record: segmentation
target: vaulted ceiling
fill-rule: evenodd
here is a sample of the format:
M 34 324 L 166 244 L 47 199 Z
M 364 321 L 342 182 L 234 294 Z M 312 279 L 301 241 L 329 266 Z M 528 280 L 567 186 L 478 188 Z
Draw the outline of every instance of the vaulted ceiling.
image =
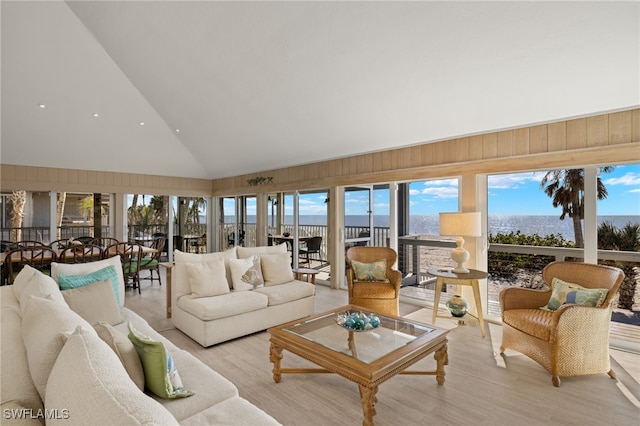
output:
M 1 163 L 204 178 L 218 178 L 440 140 L 465 135 L 640 106 L 640 2 L 401 2 L 397 1 L 355 2 L 74 1 L 14 2 L 1 1 Z

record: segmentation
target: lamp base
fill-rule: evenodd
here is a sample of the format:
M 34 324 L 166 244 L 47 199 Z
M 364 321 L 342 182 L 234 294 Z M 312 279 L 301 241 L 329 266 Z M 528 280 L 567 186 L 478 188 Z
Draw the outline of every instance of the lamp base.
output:
M 451 270 L 454 273 L 469 273 L 469 269 L 464 266 L 464 263 L 469 259 L 470 255 L 468 251 L 463 247 L 464 243 L 464 239 L 461 237 L 456 237 L 456 244 L 458 246 L 451 251 L 451 257 L 454 262 L 456 262 L 457 266 Z

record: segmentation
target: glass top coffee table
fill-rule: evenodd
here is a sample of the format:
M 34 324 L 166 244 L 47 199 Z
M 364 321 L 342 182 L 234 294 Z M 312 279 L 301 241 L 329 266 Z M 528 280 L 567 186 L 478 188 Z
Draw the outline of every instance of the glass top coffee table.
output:
M 333 310 L 270 328 L 270 360 L 273 364 L 273 378 L 276 383 L 281 382 L 282 374 L 291 373 L 336 373 L 358 384 L 360 393 L 364 416 L 363 425 L 373 425 L 377 389 L 379 384 L 398 374 L 418 374 L 435 375 L 438 384 L 443 384 L 445 376 L 444 366 L 448 363 L 446 334 L 450 331 L 444 329 L 395 316 L 383 315 L 352 305 L 347 305 Z M 379 324 L 376 328 L 364 331 L 354 331 L 338 324 L 338 317 L 346 317 L 353 313 L 368 318 L 377 317 Z M 321 368 L 280 368 L 284 349 L 317 364 Z M 436 363 L 436 371 L 404 371 L 409 367 L 433 352 Z

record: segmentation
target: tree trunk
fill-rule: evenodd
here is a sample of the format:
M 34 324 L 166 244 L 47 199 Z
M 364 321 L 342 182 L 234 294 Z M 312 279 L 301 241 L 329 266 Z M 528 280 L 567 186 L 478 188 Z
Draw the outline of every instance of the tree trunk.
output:
M 584 239 L 582 230 L 582 226 L 580 217 L 576 215 L 575 214 L 572 218 L 574 231 L 575 243 L 577 248 L 583 248 L 584 246 Z
M 12 208 L 10 214 L 10 219 L 12 231 L 11 232 L 11 239 L 16 242 L 22 240 L 22 226 L 24 214 L 24 208 L 26 201 L 26 191 L 13 191 L 10 198 L 12 204 Z
M 56 207 L 56 239 L 61 239 L 61 228 L 62 224 L 63 216 L 66 200 L 66 192 L 60 192 L 57 194 Z

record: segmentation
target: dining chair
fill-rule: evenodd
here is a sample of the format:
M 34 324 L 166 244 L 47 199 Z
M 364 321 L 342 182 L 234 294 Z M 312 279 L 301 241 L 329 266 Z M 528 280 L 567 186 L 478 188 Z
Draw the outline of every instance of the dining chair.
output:
M 102 247 L 104 249 L 109 246 L 113 244 L 116 244 L 120 242 L 118 239 L 111 237 L 97 237 L 99 238 L 94 238 L 91 243 L 92 244 L 96 246 Z
M 70 239 L 68 238 L 62 238 L 64 239 L 60 239 L 52 241 L 48 244 L 48 246 L 55 250 L 60 250 L 64 249 L 68 247 L 70 243 Z
M 22 240 L 17 242 L 18 246 L 21 247 L 38 247 L 46 245 L 43 242 L 34 240 Z
M 8 284 L 13 284 L 16 275 L 27 265 L 44 273 L 50 276 L 51 265 L 57 258 L 56 252 L 49 247 L 40 245 L 41 246 L 24 247 L 20 247 L 7 253 L 3 263 L 7 268 L 7 277 Z
M 116 255 L 120 256 L 120 257 L 125 285 L 131 282 L 131 286 L 135 291 L 136 287 L 140 295 L 140 264 L 139 260 L 143 258 L 143 249 L 140 244 L 127 242 L 122 242 L 110 245 L 104 250 L 104 258 L 112 257 Z
M 161 257 L 166 243 L 166 238 L 161 237 L 153 240 L 151 247 L 152 252 L 142 257 L 139 263 L 139 267 L 140 271 L 147 270 L 149 271 L 149 275 L 145 277 L 141 277 L 140 279 L 149 279 L 153 285 L 153 280 L 158 280 L 161 286 L 161 278 L 159 269 L 159 265 L 161 261 Z M 155 272 L 157 277 L 154 277 L 154 270 Z
M 101 260 L 104 254 L 104 250 L 101 246 L 90 244 L 73 244 L 73 242 L 60 251 L 58 255 L 58 259 L 59 263 L 84 263 Z

